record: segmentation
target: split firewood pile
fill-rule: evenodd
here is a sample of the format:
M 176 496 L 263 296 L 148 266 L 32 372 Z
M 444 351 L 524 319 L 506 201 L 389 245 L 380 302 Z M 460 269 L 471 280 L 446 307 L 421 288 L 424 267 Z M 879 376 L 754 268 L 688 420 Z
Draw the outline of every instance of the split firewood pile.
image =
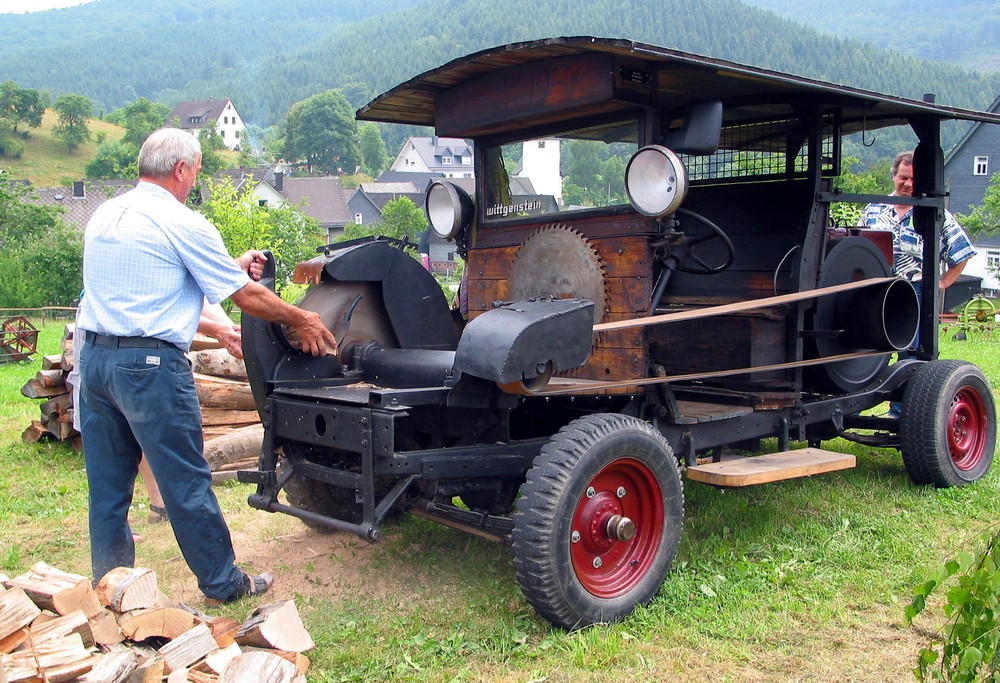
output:
M 196 388 L 201 406 L 206 458 L 220 479 L 234 476 L 235 470 L 255 467 L 263 435 L 263 431 L 247 379 L 243 361 L 234 358 L 213 339 L 198 334 L 188 355 L 195 373 Z M 73 368 L 73 346 L 74 324 L 67 324 L 64 335 L 62 354 L 44 356 L 41 370 L 22 387 L 21 392 L 27 398 L 40 399 L 40 417 L 29 425 L 22 434 L 22 440 L 31 444 L 42 439 L 70 440 L 76 450 L 83 450 L 79 432 L 73 428 L 73 394 L 65 378 Z
M 24 575 L 11 578 L 0 575 L 0 683 L 58 683 L 71 681 L 103 683 L 304 683 L 310 660 L 302 653 L 315 646 L 292 600 L 258 606 L 242 623 L 225 617 L 211 617 L 196 608 L 169 600 L 158 588 L 155 572 L 144 568 L 118 568 L 108 573 L 93 589 L 89 578 L 64 572 L 39 561 Z

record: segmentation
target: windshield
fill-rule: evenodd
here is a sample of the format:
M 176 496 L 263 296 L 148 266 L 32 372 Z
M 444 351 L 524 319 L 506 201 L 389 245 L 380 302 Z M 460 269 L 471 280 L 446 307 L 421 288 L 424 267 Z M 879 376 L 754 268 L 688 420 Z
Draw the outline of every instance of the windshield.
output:
M 628 204 L 624 186 L 625 165 L 638 148 L 638 121 L 630 120 L 625 122 L 619 121 L 577 129 L 540 138 L 513 141 L 485 149 L 486 220 L 497 220 Z

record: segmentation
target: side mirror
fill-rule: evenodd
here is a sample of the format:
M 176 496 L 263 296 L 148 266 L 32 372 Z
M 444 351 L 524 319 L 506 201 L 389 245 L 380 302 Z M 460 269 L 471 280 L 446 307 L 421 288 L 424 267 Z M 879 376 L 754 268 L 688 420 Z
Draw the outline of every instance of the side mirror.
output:
M 715 100 L 701 100 L 693 103 L 687 108 L 681 128 L 668 134 L 664 145 L 675 152 L 693 155 L 709 155 L 717 151 L 720 141 L 723 109 L 721 101 Z

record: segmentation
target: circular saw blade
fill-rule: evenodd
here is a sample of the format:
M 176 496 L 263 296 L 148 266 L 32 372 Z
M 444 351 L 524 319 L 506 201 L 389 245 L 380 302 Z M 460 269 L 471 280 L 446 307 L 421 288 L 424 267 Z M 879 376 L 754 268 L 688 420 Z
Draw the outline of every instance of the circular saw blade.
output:
M 380 289 L 374 282 L 344 282 L 330 281 L 311 287 L 297 304 L 299 308 L 317 313 L 326 327 L 333 333 L 337 342 L 339 359 L 343 364 L 349 361 L 351 348 L 374 341 L 387 348 L 399 347 L 383 305 Z M 283 330 L 290 343 L 296 348 L 300 348 L 294 329 L 286 325 Z
M 509 297 L 514 301 L 542 297 L 565 298 L 584 298 L 594 301 L 594 323 L 600 323 L 604 317 L 607 299 L 603 266 L 599 255 L 589 241 L 580 233 L 566 226 L 552 225 L 544 226 L 532 235 L 518 251 L 512 264 L 509 280 Z

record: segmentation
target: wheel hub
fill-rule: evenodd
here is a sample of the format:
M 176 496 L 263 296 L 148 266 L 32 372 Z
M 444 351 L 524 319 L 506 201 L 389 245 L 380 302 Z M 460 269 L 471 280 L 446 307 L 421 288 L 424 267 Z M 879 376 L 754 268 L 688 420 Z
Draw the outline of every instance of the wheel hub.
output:
M 597 597 L 610 598 L 626 593 L 646 574 L 657 552 L 665 525 L 662 493 L 655 476 L 644 463 L 628 458 L 622 458 L 607 465 L 588 482 L 579 500 L 570 529 L 571 553 L 574 572 L 584 587 Z
M 981 416 L 985 414 L 980 396 L 972 391 L 960 391 L 954 396 L 949 414 L 948 427 L 949 450 L 956 467 L 963 470 L 970 470 L 977 465 L 983 454 L 985 439 L 985 428 L 981 423 Z

